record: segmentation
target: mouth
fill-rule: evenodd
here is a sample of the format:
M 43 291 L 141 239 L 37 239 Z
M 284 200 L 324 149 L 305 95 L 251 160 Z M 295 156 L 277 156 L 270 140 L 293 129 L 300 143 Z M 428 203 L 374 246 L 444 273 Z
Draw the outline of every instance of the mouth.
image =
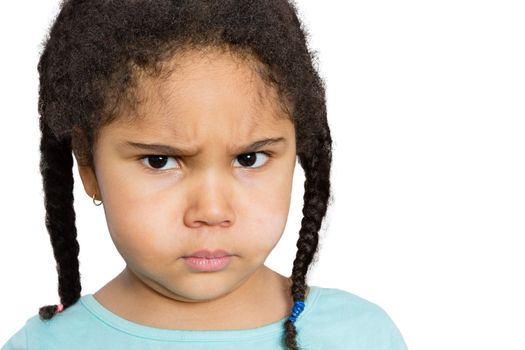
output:
M 209 258 L 207 257 L 193 257 L 195 256 L 184 257 L 185 263 L 193 270 L 201 272 L 214 272 L 222 270 L 226 268 L 229 264 L 231 262 L 232 256 L 225 255 L 227 256 L 213 257 Z

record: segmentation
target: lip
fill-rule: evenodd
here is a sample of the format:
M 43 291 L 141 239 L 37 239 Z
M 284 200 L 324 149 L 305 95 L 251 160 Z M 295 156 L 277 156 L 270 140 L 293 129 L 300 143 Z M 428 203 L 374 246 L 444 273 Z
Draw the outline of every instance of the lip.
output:
M 222 270 L 226 268 L 230 264 L 232 257 L 230 256 L 223 256 L 215 258 L 195 257 L 184 257 L 184 261 L 192 270 L 202 272 L 214 272 Z
M 209 258 L 207 259 L 215 258 L 219 258 L 233 255 L 222 249 L 218 249 L 213 251 L 207 250 L 200 250 L 190 254 L 191 255 L 185 256 L 184 257 L 184 258 L 188 258 L 192 257 L 197 258 Z

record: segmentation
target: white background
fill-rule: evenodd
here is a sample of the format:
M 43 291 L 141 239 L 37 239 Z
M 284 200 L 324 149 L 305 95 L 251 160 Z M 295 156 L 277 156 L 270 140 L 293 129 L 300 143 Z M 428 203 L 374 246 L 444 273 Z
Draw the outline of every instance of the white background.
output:
M 343 289 L 380 305 L 390 315 L 402 333 L 410 349 L 525 349 L 524 217 L 525 200 L 525 11 L 521 1 L 335 1 L 299 0 L 299 10 L 310 34 L 310 46 L 318 52 L 319 70 L 327 85 L 328 115 L 334 141 L 333 178 L 334 202 L 321 233 L 320 254 L 309 276 L 309 284 Z M 4 342 L 44 305 L 59 303 L 54 258 L 44 222 L 43 193 L 39 170 L 38 87 L 37 64 L 41 42 L 58 7 L 58 1 L 1 1 L 0 10 L 1 65 L 0 76 L 2 126 L 0 132 L 2 204 L 1 209 L 0 264 L 2 280 L 0 304 L 0 345 Z M 84 192 L 75 167 L 75 192 L 83 294 L 94 293 L 125 267 L 108 234 L 102 207 L 96 207 Z M 300 223 L 304 175 L 298 164 L 289 221 L 283 239 L 269 257 L 268 265 L 284 275 L 290 275 Z

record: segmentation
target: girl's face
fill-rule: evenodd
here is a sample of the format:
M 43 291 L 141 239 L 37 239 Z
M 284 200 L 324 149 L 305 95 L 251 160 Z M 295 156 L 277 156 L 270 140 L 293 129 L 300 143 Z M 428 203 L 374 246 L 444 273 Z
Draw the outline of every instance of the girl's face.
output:
M 205 301 L 229 293 L 260 272 L 267 257 L 281 238 L 288 216 L 296 157 L 296 143 L 293 123 L 277 108 L 275 91 L 268 89 L 253 70 L 228 54 L 215 53 L 204 57 L 192 53 L 176 59 L 177 69 L 165 82 L 148 78 L 140 82 L 139 89 L 143 101 L 136 111 L 140 118 L 134 125 L 117 121 L 103 128 L 94 150 L 95 174 L 89 169 L 80 169 L 84 186 L 90 197 L 96 192 L 97 198 L 103 201 L 109 231 L 117 249 L 127 263 L 127 268 L 146 285 L 164 295 L 176 300 Z M 191 268 L 183 259 L 202 249 L 213 251 L 221 248 L 231 255 L 230 264 L 220 271 L 204 272 Z

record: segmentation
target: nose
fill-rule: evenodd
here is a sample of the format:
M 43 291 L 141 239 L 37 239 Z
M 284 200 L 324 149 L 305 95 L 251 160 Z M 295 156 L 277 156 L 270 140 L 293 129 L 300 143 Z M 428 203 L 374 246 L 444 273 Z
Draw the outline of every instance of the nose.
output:
M 231 186 L 226 176 L 210 170 L 211 171 L 204 171 L 193 179 L 193 183 L 190 187 L 188 207 L 184 216 L 185 224 L 189 227 L 198 227 L 203 225 L 227 227 L 233 224 L 235 217 L 234 211 L 232 207 L 232 195 Z

